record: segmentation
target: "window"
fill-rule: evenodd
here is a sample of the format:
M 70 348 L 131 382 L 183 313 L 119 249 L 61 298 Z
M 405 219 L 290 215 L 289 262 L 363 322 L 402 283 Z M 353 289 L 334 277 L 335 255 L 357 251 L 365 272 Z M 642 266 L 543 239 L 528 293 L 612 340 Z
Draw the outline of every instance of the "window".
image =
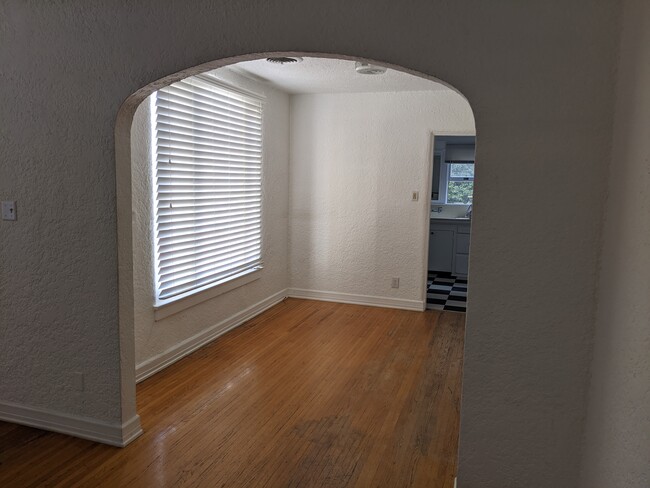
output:
M 449 163 L 447 185 L 447 192 L 446 203 L 451 204 L 470 204 L 472 200 L 474 181 L 474 163 Z
M 470 205 L 472 203 L 474 186 L 475 150 L 475 136 L 451 136 L 435 136 L 434 141 L 432 181 L 432 204 Z
M 160 305 L 226 282 L 261 268 L 261 182 L 262 160 L 262 99 L 225 85 L 208 75 L 200 75 L 185 79 L 160 90 L 154 96 L 153 126 L 154 134 L 154 177 L 156 302 Z

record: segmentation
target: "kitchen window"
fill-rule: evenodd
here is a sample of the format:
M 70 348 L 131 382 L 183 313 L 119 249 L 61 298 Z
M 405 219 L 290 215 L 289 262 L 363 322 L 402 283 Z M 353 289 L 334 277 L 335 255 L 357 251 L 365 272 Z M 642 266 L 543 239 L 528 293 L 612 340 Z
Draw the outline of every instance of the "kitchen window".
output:
M 432 172 L 432 189 L 431 196 L 432 204 L 468 205 L 472 203 L 474 184 L 475 158 L 475 136 L 436 136 L 434 140 L 433 167 Z
M 262 99 L 250 93 L 225 85 L 209 75 L 197 75 L 160 89 L 154 96 L 152 119 L 154 154 L 155 272 L 156 306 L 162 305 L 229 282 L 261 269 Z
M 448 170 L 446 203 L 451 204 L 471 204 L 472 200 L 474 181 L 474 163 L 448 163 Z

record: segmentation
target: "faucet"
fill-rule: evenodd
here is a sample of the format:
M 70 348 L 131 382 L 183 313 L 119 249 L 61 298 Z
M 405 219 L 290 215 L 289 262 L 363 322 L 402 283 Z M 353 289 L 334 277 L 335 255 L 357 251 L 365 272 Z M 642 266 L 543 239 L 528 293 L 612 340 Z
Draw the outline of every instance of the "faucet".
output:
M 465 217 L 470 218 L 471 220 L 472 210 L 472 204 L 470 204 L 467 208 L 465 215 Z

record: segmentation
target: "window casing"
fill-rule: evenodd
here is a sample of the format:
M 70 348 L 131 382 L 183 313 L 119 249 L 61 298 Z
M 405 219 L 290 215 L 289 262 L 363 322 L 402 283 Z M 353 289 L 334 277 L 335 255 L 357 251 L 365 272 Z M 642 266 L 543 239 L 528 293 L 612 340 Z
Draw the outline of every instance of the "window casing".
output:
M 261 268 L 262 264 L 261 247 L 262 123 L 262 98 L 223 84 L 209 75 L 198 75 L 173 84 L 156 92 L 152 117 L 154 156 L 155 273 L 156 305 L 162 305 L 219 285 Z

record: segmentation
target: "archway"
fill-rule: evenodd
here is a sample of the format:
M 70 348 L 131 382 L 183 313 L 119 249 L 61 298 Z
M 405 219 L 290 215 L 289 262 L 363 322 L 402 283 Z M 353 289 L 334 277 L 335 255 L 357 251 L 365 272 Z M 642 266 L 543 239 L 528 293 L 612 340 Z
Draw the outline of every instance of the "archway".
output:
M 220 60 L 191 68 L 156 81 L 137 91 L 126 100 L 119 111 L 116 126 L 116 170 L 117 188 L 119 275 L 119 304 L 123 419 L 137 419 L 135 404 L 135 381 L 134 304 L 133 222 L 132 167 L 132 123 L 137 108 L 150 94 L 159 89 L 186 77 L 245 61 L 280 55 L 303 56 L 343 59 L 361 61 L 383 66 L 444 84 L 458 93 L 454 88 L 433 77 L 401 67 L 363 58 L 316 53 L 280 53 L 275 52 L 248 55 Z M 128 438 L 133 438 L 139 433 L 134 430 Z

